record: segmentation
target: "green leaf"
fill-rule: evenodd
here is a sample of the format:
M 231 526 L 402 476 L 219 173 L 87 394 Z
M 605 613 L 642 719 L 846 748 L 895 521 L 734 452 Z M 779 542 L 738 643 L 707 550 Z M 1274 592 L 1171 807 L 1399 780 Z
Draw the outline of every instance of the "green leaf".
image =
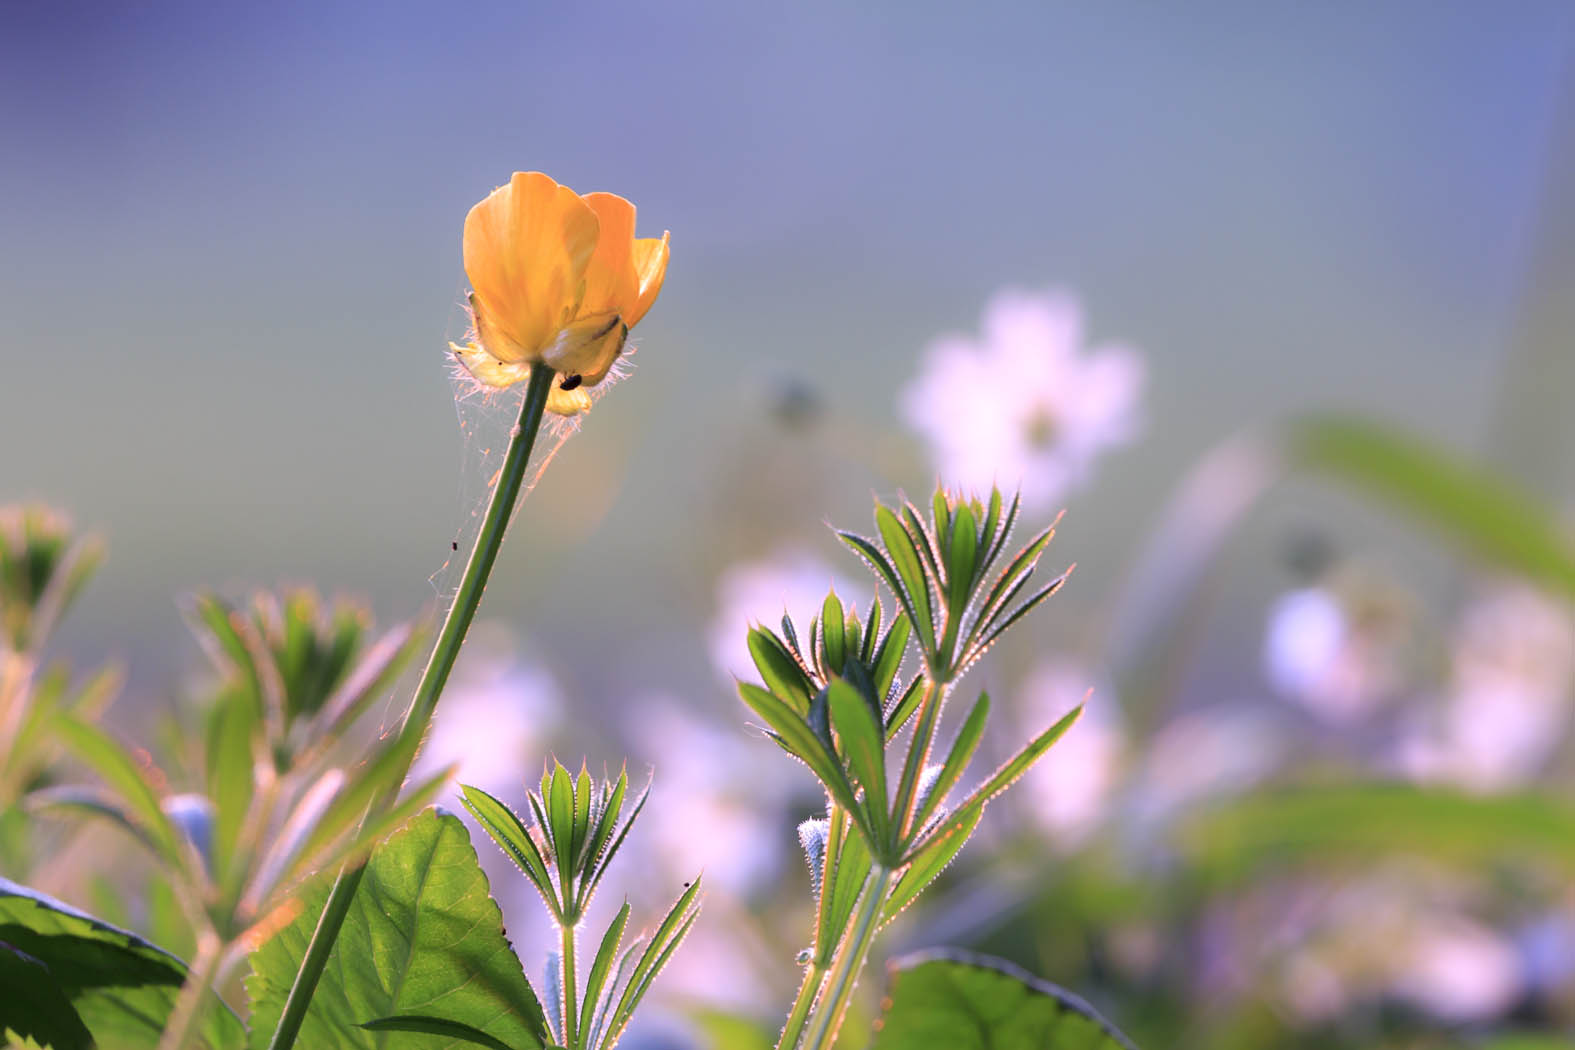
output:
M 1076 721 L 1083 711 L 1081 704 L 1036 737 L 1015 756 L 996 770 L 989 779 L 978 787 L 944 819 L 925 835 L 909 855 L 919 856 L 935 841 L 963 826 L 976 817 L 975 809 L 982 811 L 988 802 L 1007 788 L 1056 742 Z
M 441 1036 L 450 1041 L 454 1040 L 495 1050 L 515 1050 L 510 1045 L 468 1024 L 427 1015 L 407 1014 L 380 1018 L 363 1023 L 360 1027 L 372 1031 L 382 1032 L 387 1031 L 426 1034 Z
M 932 841 L 916 855 L 896 884 L 883 907 L 881 919 L 882 924 L 889 922 L 910 904 L 947 866 L 966 843 L 984 813 L 981 807 L 972 811 L 970 818 L 949 827 L 946 834 Z
M 91 1045 L 70 1040 L 81 1035 L 71 1019 L 74 1015 L 100 1047 L 154 1048 L 187 974 L 183 962 L 139 937 L 35 891 L 0 877 L 0 1034 L 8 1027 L 19 1031 L 55 1031 L 59 1047 Z M 228 1008 L 215 1001 L 201 1030 L 201 1040 L 211 1050 L 228 1050 L 242 1046 L 246 1037 L 241 1023 Z M 39 967 L 47 978 L 39 981 Z
M 619 946 L 631 912 L 627 898 L 605 933 L 596 954 L 585 985 L 578 1030 L 583 1033 L 589 1033 L 611 969 L 619 951 Z
M 236 856 L 236 845 L 253 798 L 255 756 L 254 747 L 259 727 L 253 706 L 239 694 L 231 693 L 223 699 L 214 713 L 207 742 L 206 769 L 207 792 L 215 806 L 213 855 L 216 880 L 228 895 L 244 875 L 248 858 Z
M 926 800 L 919 810 L 914 823 L 914 829 L 922 829 L 932 814 L 940 808 L 948 794 L 960 778 L 982 738 L 990 706 L 989 696 L 982 692 L 959 730 Z
M 560 878 L 566 886 L 569 874 L 573 869 L 575 821 L 575 808 L 573 778 L 566 768 L 556 762 L 550 776 L 548 788 L 543 797 L 549 819 L 547 830 L 550 835 Z
M 843 667 L 847 659 L 844 610 L 834 590 L 828 593 L 823 605 L 819 622 L 821 641 L 824 658 L 824 665 L 828 672 L 835 673 Z
M 1133 1045 L 1083 1000 L 1004 961 L 967 952 L 940 950 L 913 954 L 897 960 L 890 967 L 891 985 L 871 1050 L 1074 1050 L 1133 1050 Z
M 828 698 L 833 721 L 852 770 L 865 795 L 865 810 L 878 842 L 884 847 L 888 843 L 890 819 L 885 766 L 884 739 L 881 727 L 865 698 L 853 687 L 839 679 L 828 684 Z
M 60 739 L 83 761 L 97 773 L 124 804 L 128 813 L 146 835 L 147 839 L 166 862 L 179 867 L 185 867 L 186 856 L 180 846 L 178 834 L 161 807 L 158 796 L 141 768 L 131 754 L 103 729 L 64 714 L 56 723 L 56 731 Z
M 955 634 L 972 593 L 978 553 L 977 525 L 970 508 L 965 504 L 959 504 L 952 522 L 952 537 L 947 549 L 946 577 L 949 583 L 948 604 L 948 623 L 951 633 Z
M 605 1033 L 601 1033 L 600 1046 L 607 1047 L 617 1042 L 636 1008 L 651 984 L 684 939 L 698 916 L 699 907 L 695 904 L 702 882 L 697 876 L 673 905 L 652 937 L 609 1016 Z
M 298 1046 L 377 1050 L 385 1040 L 359 1025 L 380 1019 L 416 1014 L 468 1025 L 514 1048 L 540 1048 L 548 1041 L 542 1008 L 502 930 L 502 919 L 462 823 L 454 815 L 428 809 L 388 838 L 373 854 L 305 1019 Z M 253 973 L 245 981 L 252 1005 L 251 1047 L 260 1050 L 269 1042 L 327 896 L 328 884 L 321 880 L 305 891 L 302 914 L 250 956 Z
M 824 875 L 817 926 L 815 949 L 818 963 L 828 965 L 843 933 L 851 921 L 852 914 L 871 867 L 871 855 L 863 836 L 850 830 L 846 813 L 839 807 L 833 809 L 829 820 L 827 869 Z
M 1491 564 L 1512 570 L 1567 596 L 1575 596 L 1575 546 L 1552 512 L 1525 493 L 1491 473 L 1409 435 L 1373 422 L 1351 418 L 1318 417 L 1300 421 L 1287 428 L 1286 443 L 1292 461 L 1305 469 L 1319 470 L 1380 498 L 1438 528 L 1470 552 Z
M 468 785 L 461 785 L 462 803 L 497 845 L 536 886 L 545 899 L 556 902 L 555 891 L 546 864 L 527 827 L 509 807 L 482 789 Z
M 936 640 L 930 588 L 919 551 L 920 547 L 888 508 L 877 504 L 875 512 L 876 523 L 886 552 L 902 581 L 903 589 L 899 593 L 905 595 L 911 608 L 910 613 L 925 649 L 933 652 Z
M 738 683 L 738 692 L 750 708 L 765 721 L 785 748 L 808 766 L 836 802 L 853 813 L 859 813 L 853 789 L 841 767 L 806 722 L 792 711 L 785 702 L 762 689 L 746 683 Z M 861 819 L 860 826 L 868 833 L 868 824 Z
M 815 690 L 808 675 L 783 643 L 771 631 L 757 626 L 748 633 L 748 645 L 751 656 L 767 688 L 793 705 L 801 716 L 807 712 L 810 698 Z
M 890 697 L 907 648 L 907 643 L 911 633 L 911 625 L 906 613 L 899 613 L 881 640 L 872 660 L 872 682 L 878 698 L 884 701 Z

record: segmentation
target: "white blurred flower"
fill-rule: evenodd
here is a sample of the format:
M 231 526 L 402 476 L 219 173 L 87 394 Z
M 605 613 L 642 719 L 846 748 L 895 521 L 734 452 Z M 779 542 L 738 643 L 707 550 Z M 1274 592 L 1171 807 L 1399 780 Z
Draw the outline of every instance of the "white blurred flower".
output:
M 429 776 L 449 764 L 457 764 L 456 783 L 475 785 L 507 801 L 522 798 L 525 783 L 539 778 L 544 746 L 565 705 L 557 682 L 548 670 L 521 661 L 507 629 L 495 624 L 480 624 L 472 629 L 470 641 L 434 715 L 431 729 L 415 764 L 412 777 Z
M 1139 428 L 1138 403 L 1145 371 L 1142 359 L 1131 349 L 1112 345 L 1084 351 L 1081 309 L 1072 297 L 1059 293 L 1040 295 L 1008 290 L 996 295 L 985 308 L 981 338 L 948 335 L 928 348 L 920 374 L 900 395 L 903 418 L 929 442 L 943 483 L 979 492 L 1021 485 L 1024 508 L 1044 511 L 1087 480 L 1094 459 L 1104 450 L 1130 442 Z
M 1393 694 L 1401 679 L 1400 654 L 1407 637 L 1409 617 L 1397 591 L 1382 582 L 1377 583 L 1352 571 L 1332 582 L 1285 593 L 1274 603 L 1268 617 L 1263 654 L 1265 672 L 1274 690 L 1330 723 L 1349 726 L 1370 714 Z
M 667 697 L 645 697 L 631 705 L 630 764 L 650 764 L 653 778 L 646 815 L 631 834 L 630 845 L 649 854 L 657 869 L 676 879 L 688 879 L 703 870 L 711 892 L 741 897 L 773 879 L 788 856 L 790 822 L 784 808 L 801 783 L 792 762 L 772 752 L 769 744 L 747 733 L 739 723 L 707 721 Z M 628 864 L 626 870 L 650 870 L 647 864 Z
M 1554 601 L 1528 586 L 1503 584 L 1466 608 L 1456 639 L 1452 681 L 1434 720 L 1402 744 L 1400 762 L 1405 770 L 1419 779 L 1449 779 L 1479 791 L 1500 790 L 1531 779 L 1561 740 L 1575 682 L 1575 620 L 1568 605 Z
M 718 611 L 708 632 L 713 663 L 721 673 L 746 680 L 759 679 L 748 651 L 747 634 L 752 625 L 763 624 L 777 631 L 784 612 L 790 614 L 806 645 L 809 620 L 818 613 L 829 590 L 834 588 L 845 606 L 856 603 L 863 609 L 866 594 L 874 592 L 872 584 L 858 586 L 817 557 L 804 551 L 786 550 L 762 560 L 734 565 L 724 572 L 718 586 Z
M 1033 818 L 1054 838 L 1070 846 L 1084 839 L 1102 820 L 1118 777 L 1125 744 L 1118 713 L 1113 709 L 1113 692 L 1104 688 L 1091 697 L 1080 719 L 1025 776 L 1021 789 L 1032 810 Z M 1087 670 L 1069 661 L 1052 660 L 1040 665 L 1023 685 L 1016 708 L 1024 733 L 1038 733 L 1087 698 L 1092 679 Z

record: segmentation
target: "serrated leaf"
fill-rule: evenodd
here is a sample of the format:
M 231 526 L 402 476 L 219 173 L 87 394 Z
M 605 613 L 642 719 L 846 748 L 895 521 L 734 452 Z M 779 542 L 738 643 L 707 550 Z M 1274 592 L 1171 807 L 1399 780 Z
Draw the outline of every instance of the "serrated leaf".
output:
M 99 1046 L 133 1049 L 155 1047 L 187 974 L 182 961 L 132 933 L 117 928 L 39 892 L 0 877 L 0 975 L 37 985 L 35 965 L 43 967 L 49 981 L 38 997 L 22 994 L 23 986 L 0 981 L 0 1034 L 8 1027 L 21 1031 L 47 1023 L 65 1036 L 75 1031 L 59 1008 L 62 997 Z M 245 1030 L 234 1014 L 214 997 L 202 1026 L 199 1043 L 213 1050 L 234 1050 L 244 1044 Z
M 502 930 L 502 918 L 461 822 L 454 815 L 427 809 L 374 850 L 300 1032 L 297 1046 L 377 1050 L 384 1039 L 359 1025 L 379 1019 L 415 1013 L 469 1025 L 514 1048 L 540 1048 L 548 1041 L 543 1010 Z M 303 894 L 304 908 L 294 921 L 251 955 L 252 973 L 246 982 L 252 1005 L 251 1047 L 260 1050 L 267 1045 L 327 897 L 328 883 L 320 881 Z
M 937 950 L 908 955 L 890 965 L 890 986 L 871 1050 L 1084 1050 L 1135 1050 L 1129 1040 L 1080 998 L 1002 960 L 955 950 Z

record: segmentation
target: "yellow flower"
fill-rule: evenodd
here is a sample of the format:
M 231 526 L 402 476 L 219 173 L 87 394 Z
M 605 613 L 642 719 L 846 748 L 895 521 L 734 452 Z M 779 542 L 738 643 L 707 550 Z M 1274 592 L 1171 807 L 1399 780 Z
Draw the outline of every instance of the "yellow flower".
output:
M 456 357 L 481 384 L 504 388 L 528 378 L 532 366 L 543 365 L 564 376 L 550 394 L 547 409 L 561 415 L 576 415 L 591 406 L 587 390 L 604 380 L 623 350 L 629 330 L 645 315 L 660 291 L 669 256 L 669 237 L 638 239 L 634 236 L 636 208 L 628 200 L 608 192 L 579 195 L 540 172 L 516 172 L 509 181 L 471 209 L 464 226 L 463 259 L 473 290 L 470 298 L 476 337 L 465 346 L 451 345 Z

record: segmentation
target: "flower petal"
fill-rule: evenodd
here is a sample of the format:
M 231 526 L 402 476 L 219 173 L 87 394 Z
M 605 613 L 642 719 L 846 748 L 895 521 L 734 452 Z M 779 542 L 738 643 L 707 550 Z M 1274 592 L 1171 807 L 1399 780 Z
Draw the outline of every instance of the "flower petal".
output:
M 603 379 L 623 349 L 628 329 L 616 312 L 605 312 L 579 318 L 563 329 L 555 343 L 542 352 L 542 360 L 556 371 L 565 375 L 580 374 L 585 385 L 594 386 Z
M 531 365 L 500 361 L 476 343 L 469 343 L 463 346 L 450 342 L 449 346 L 454 356 L 470 375 L 483 385 L 495 388 L 505 388 L 516 384 L 528 378 Z
M 632 328 L 644 316 L 656 299 L 662 287 L 669 258 L 670 232 L 664 232 L 661 238 L 638 239 L 633 244 L 632 263 L 637 279 L 637 290 L 633 303 L 624 312 L 624 322 Z
M 464 226 L 463 252 L 466 271 L 489 326 L 482 340 L 494 357 L 505 362 L 534 360 L 553 338 L 559 327 L 577 313 L 584 292 L 586 271 L 597 246 L 599 222 L 595 211 L 578 195 L 540 172 L 515 172 L 509 184 L 499 188 L 470 210 Z
M 600 233 L 595 251 L 586 272 L 586 291 L 581 306 L 582 314 L 616 313 L 622 315 L 634 302 L 637 291 L 636 277 L 632 262 L 636 213 L 635 206 L 623 197 L 610 193 L 597 192 L 584 195 L 584 202 L 598 215 Z

